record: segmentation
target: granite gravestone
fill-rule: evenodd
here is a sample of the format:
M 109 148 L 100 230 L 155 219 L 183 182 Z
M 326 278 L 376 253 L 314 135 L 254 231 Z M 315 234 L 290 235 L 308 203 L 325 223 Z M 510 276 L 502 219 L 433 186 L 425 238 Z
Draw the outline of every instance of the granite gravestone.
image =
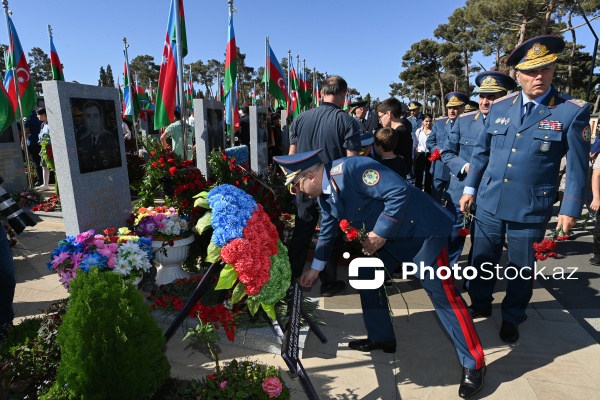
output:
M 17 123 L 15 122 L 0 134 L 0 174 L 4 179 L 2 186 L 4 190 L 11 194 L 18 192 L 24 189 L 28 186 L 27 181 L 27 177 L 24 171 L 25 164 L 19 138 Z
M 61 199 L 66 235 L 75 235 L 93 228 L 97 233 L 110 227 L 118 228 L 124 225 L 132 210 L 122 128 L 119 97 L 117 89 L 57 81 L 46 81 L 41 83 L 44 94 L 48 121 L 53 148 L 55 166 L 61 193 Z M 117 116 L 117 127 L 108 127 L 110 112 Z M 77 114 L 83 113 L 83 117 L 74 115 L 74 109 Z
M 268 129 L 267 108 L 265 107 L 249 106 L 250 128 L 250 164 L 251 170 L 259 174 L 267 173 L 268 169 L 268 137 L 267 139 Z
M 223 120 L 224 118 L 224 107 L 222 102 L 214 100 L 193 99 L 194 111 L 195 136 L 196 144 L 196 154 L 197 166 L 205 177 L 208 178 L 208 164 L 207 160 L 210 154 L 213 149 L 220 149 L 224 150 L 226 147 L 226 137 Z

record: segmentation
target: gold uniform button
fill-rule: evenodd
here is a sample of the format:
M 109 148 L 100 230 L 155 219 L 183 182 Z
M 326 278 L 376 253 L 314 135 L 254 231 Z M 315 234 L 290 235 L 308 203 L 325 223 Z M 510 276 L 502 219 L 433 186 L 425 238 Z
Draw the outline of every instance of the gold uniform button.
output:
M 513 152 L 513 153 L 517 151 L 514 147 L 511 151 Z
M 496 130 L 492 133 L 496 134 L 497 132 L 497 130 Z
M 545 136 L 545 139 L 548 139 L 548 136 Z
M 504 179 L 504 183 L 508 183 L 510 181 L 508 179 Z
M 413 224 L 414 224 L 414 220 L 411 220 L 410 223 Z
M 466 141 L 465 144 L 468 144 L 470 142 Z
M 521 137 L 521 135 L 522 134 L 518 133 L 516 135 L 517 138 Z
M 507 166 L 508 168 L 512 168 L 512 164 L 508 164 Z
M 542 193 L 545 195 L 547 195 L 547 192 L 545 191 Z

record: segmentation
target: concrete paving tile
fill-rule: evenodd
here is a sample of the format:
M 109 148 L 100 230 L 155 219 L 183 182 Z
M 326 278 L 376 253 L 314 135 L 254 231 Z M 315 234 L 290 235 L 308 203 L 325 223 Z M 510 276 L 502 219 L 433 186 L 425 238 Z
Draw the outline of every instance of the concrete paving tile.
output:
M 570 353 L 575 360 L 580 364 L 584 374 L 590 377 L 591 381 L 598 387 L 600 388 L 600 346 L 597 344 L 593 344 Z
M 596 388 L 584 387 L 569 382 L 569 384 L 563 383 L 547 382 L 549 381 L 534 379 L 528 379 L 529 383 L 539 399 L 548 400 L 569 400 L 592 399 L 600 399 L 600 389 Z

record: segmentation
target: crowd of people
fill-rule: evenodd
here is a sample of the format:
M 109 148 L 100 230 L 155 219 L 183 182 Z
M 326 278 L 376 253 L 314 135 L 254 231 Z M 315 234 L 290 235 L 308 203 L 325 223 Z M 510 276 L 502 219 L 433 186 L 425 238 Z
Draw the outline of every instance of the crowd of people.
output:
M 505 243 L 508 247 L 508 265 L 520 272 L 508 284 L 501 306 L 502 323 L 499 332 L 501 341 L 512 344 L 519 339 L 519 324 L 527 320 L 526 309 L 532 296 L 535 255 L 533 244 L 543 239 L 558 195 L 561 160 L 567 177 L 558 215 L 557 229 L 568 235 L 580 216 L 585 202 L 590 154 L 590 108 L 587 103 L 557 91 L 552 85 L 557 58 L 566 45 L 561 37 L 546 35 L 526 40 L 510 54 L 505 63 L 516 70 L 516 79 L 497 71 L 483 71 L 476 78 L 478 101 L 476 110 L 464 112 L 473 102 L 461 92 L 450 92 L 444 97 L 447 115 L 434 120 L 431 115 L 421 113 L 421 104 L 416 101 L 409 103 L 407 117 L 398 99 L 389 98 L 376 107 L 379 124 L 372 123 L 374 114 L 362 99 L 350 105 L 349 115 L 341 110 L 348 86 L 340 76 L 330 76 L 323 86 L 324 103 L 318 108 L 303 113 L 290 125 L 290 154 L 275 157 L 297 202 L 298 211 L 290 255 L 294 273 L 302 286 L 310 287 L 319 276 L 322 296 L 330 296 L 342 291 L 346 285 L 337 279 L 334 271 L 339 255 L 340 220 L 344 219 L 357 229 L 366 231 L 361 243 L 364 255 L 378 257 L 390 277 L 399 265 L 408 262 L 418 265 L 417 277 L 430 297 L 442 324 L 454 344 L 462 369 L 459 397 L 472 397 L 483 388 L 486 369 L 484 352 L 472 319 L 490 317 L 496 280 L 482 276 L 485 263 L 499 264 Z M 384 286 L 373 289 L 359 289 L 367 338 L 348 342 L 353 350 L 395 352 L 397 345 Z M 467 263 L 479 273 L 465 282 L 471 303 L 468 307 L 451 279 L 422 273 L 424 267 L 451 267 L 458 263 L 465 243 L 465 236 L 459 233 L 463 227 L 471 227 L 471 249 Z M 320 233 L 310 269 L 303 271 L 309 240 L 320 217 Z M 594 167 L 592 211 L 600 210 L 600 167 Z M 359 268 L 358 279 L 373 280 L 376 272 L 373 268 Z M 600 264 L 600 235 L 595 235 L 593 265 Z

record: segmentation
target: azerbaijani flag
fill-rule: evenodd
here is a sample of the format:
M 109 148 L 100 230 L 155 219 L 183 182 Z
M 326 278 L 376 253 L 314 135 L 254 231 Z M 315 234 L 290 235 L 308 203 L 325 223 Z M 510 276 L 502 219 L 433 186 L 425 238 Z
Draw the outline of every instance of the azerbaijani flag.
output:
M 290 67 L 290 94 L 291 100 L 288 109 L 293 120 L 298 116 L 300 112 L 299 89 L 299 85 L 298 80 L 295 69 L 292 67 Z M 292 60 L 290 57 L 288 65 L 292 66 Z
M 310 84 L 308 75 L 306 71 L 300 71 L 299 76 L 300 103 L 303 108 L 310 106 L 312 99 Z
M 320 106 L 321 102 L 321 97 L 318 84 L 318 80 L 315 79 L 313 95 L 313 103 L 315 107 L 316 107 Z
M 150 102 L 153 103 L 154 101 L 154 95 L 152 86 L 152 82 L 153 81 L 149 80 L 149 84 L 148 95 Z
M 235 130 L 231 127 L 231 115 L 234 111 L 237 115 L 237 93 L 230 94 L 235 91 L 235 85 L 237 73 L 237 51 L 233 23 L 233 14 L 231 9 L 229 13 L 228 30 L 228 38 L 226 48 L 225 76 L 224 85 L 224 94 L 226 98 L 226 111 L 227 117 L 226 119 L 228 127 L 228 133 L 232 138 L 232 134 Z
M 16 73 L 16 78 L 19 90 L 19 97 L 23 114 L 28 117 L 31 113 L 37 104 L 37 96 L 35 92 L 34 83 L 30 80 L 31 76 L 27 61 L 15 28 L 10 15 L 7 16 L 9 31 L 9 41 L 8 54 L 6 62 L 6 67 L 7 73 L 4 84 L 13 108 L 16 118 L 20 118 L 20 112 L 18 104 L 13 73 Z M 11 71 L 10 75 L 7 71 Z
M 191 68 L 190 70 L 189 75 L 189 85 L 187 93 L 188 99 L 188 108 L 189 110 L 193 110 L 193 100 L 195 95 L 194 91 Z
M 222 78 L 219 84 L 219 88 L 221 101 L 223 101 L 225 97 L 224 88 L 224 81 Z
M 287 107 L 287 104 L 289 99 L 287 90 L 287 86 L 283 71 L 269 44 L 269 52 L 267 55 L 267 65 L 269 66 L 268 71 L 264 71 L 268 74 L 268 85 L 269 93 L 276 99 L 279 105 Z
M 171 39 L 171 32 L 175 32 L 176 15 L 175 14 L 175 1 L 182 1 L 180 0 L 171 0 L 168 23 L 163 50 L 162 60 L 160 69 L 158 85 L 155 102 L 154 125 L 157 129 L 167 126 L 174 120 L 175 98 L 177 83 L 177 73 L 176 58 L 173 51 L 175 44 Z
M 255 84 L 252 90 L 251 95 L 251 100 L 253 105 L 256 106 L 258 101 L 258 96 L 256 86 L 256 84 Z
M 60 59 L 57 52 L 53 42 L 53 38 L 50 33 L 50 57 L 52 73 L 52 79 L 54 80 L 65 81 L 62 64 L 61 65 Z
M 349 109 L 350 101 L 350 97 L 348 93 L 346 93 L 345 98 L 344 107 L 343 105 L 343 110 L 345 111 Z
M 228 134 L 234 133 L 236 131 L 240 128 L 240 120 L 237 96 L 237 82 L 235 82 L 233 87 L 228 94 L 225 95 L 226 110 L 235 110 L 232 112 L 230 111 L 226 113 L 226 123 L 228 127 Z M 233 117 L 233 125 L 234 129 L 231 129 L 232 121 L 232 115 Z
M 137 90 L 129 81 L 128 67 L 127 62 L 124 62 L 124 76 L 123 95 L 124 103 L 123 116 L 133 116 L 136 118 L 138 117 L 141 106 L 139 99 L 137 95 Z
M 13 109 L 12 104 L 7 92 L 3 86 L 1 86 L 0 95 L 0 133 L 4 132 L 15 120 L 15 114 Z

